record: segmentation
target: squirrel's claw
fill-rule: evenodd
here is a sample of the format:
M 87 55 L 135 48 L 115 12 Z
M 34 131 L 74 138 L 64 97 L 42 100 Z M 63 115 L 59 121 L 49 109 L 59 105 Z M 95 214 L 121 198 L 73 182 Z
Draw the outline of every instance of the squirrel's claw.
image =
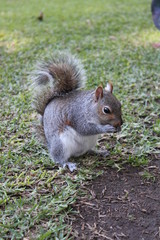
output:
M 77 168 L 76 163 L 66 162 L 68 163 L 63 164 L 63 168 L 65 168 L 67 165 L 68 167 L 71 173 L 72 172 L 75 170 L 77 170 Z
M 106 130 L 105 132 L 108 133 L 112 133 L 116 132 L 116 128 L 108 124 L 108 125 L 105 126 Z

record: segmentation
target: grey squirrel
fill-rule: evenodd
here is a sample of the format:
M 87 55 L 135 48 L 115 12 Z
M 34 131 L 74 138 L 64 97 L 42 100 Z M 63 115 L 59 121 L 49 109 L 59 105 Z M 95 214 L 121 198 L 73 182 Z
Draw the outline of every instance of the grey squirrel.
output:
M 99 135 L 103 133 L 110 133 L 120 131 L 122 123 L 121 110 L 121 104 L 113 94 L 112 95 L 113 87 L 109 82 L 104 89 L 100 84 L 96 89 L 88 90 L 80 90 L 80 88 L 85 86 L 85 82 L 86 78 L 84 69 L 80 61 L 74 56 L 68 53 L 60 53 L 60 52 L 53 57 L 38 64 L 37 68 L 32 75 L 34 90 L 34 97 L 33 104 L 35 109 L 41 116 L 42 130 L 44 133 L 51 159 L 63 167 L 68 166 L 71 172 L 76 169 L 76 164 L 68 161 L 71 156 L 77 157 L 89 151 L 92 151 L 95 146 Z M 107 155 L 107 151 L 97 152 L 98 154 Z

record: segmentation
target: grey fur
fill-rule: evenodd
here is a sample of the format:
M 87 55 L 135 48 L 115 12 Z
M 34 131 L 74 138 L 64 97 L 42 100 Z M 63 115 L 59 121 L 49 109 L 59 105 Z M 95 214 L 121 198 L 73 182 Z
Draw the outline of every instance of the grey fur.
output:
M 37 69 L 34 73 L 33 79 L 35 88 L 34 103 L 36 111 L 42 115 L 41 120 L 42 125 L 45 137 L 49 152 L 51 157 L 54 162 L 58 163 L 62 166 L 68 165 L 71 170 L 75 169 L 75 164 L 68 163 L 68 159 L 72 156 L 79 156 L 91 149 L 95 146 L 98 135 L 102 133 L 113 132 L 117 131 L 116 127 L 122 125 L 121 111 L 121 107 L 120 103 L 111 92 L 102 89 L 103 93 L 99 94 L 96 90 L 79 90 L 80 87 L 84 86 L 85 80 L 85 75 L 84 70 L 79 60 L 69 54 L 60 53 L 50 60 L 45 61 L 39 64 Z M 102 110 L 104 106 L 108 106 L 112 111 L 110 115 L 105 115 Z

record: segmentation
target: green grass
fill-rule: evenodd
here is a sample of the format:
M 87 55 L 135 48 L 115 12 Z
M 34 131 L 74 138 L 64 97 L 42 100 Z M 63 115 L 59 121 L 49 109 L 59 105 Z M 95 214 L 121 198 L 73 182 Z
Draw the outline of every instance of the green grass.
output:
M 84 194 L 80 191 L 82 185 L 88 180 L 93 178 L 102 173 L 103 168 L 111 166 L 121 170 L 124 164 L 128 162 L 136 166 L 146 165 L 154 155 L 158 153 L 160 148 L 159 137 L 160 91 L 160 70 L 159 66 L 160 58 L 160 50 L 152 47 L 152 43 L 159 42 L 160 32 L 153 26 L 150 9 L 151 0 L 131 0 L 111 1 L 97 0 L 77 1 L 71 0 L 67 1 L 55 0 L 40 1 L 0 0 L 0 85 L 1 95 L 0 102 L 1 106 L 0 113 L 1 117 L 0 127 L 1 131 L 0 138 L 1 157 L 0 176 L 0 239 L 69 239 L 71 228 L 68 224 L 73 204 L 79 194 Z M 114 83 L 114 94 L 120 99 L 123 107 L 123 117 L 125 122 L 121 133 L 113 136 L 106 144 L 111 152 L 110 158 L 99 161 L 96 157 L 84 157 L 79 160 L 80 166 L 77 174 L 70 174 L 67 170 L 59 169 L 50 161 L 47 151 L 40 146 L 33 135 L 32 124 L 36 117 L 31 105 L 32 97 L 28 75 L 33 68 L 36 61 L 40 58 L 49 54 L 56 49 L 60 50 L 67 49 L 81 58 L 86 68 L 88 79 L 86 88 L 91 88 L 110 80 Z M 40 23 L 37 19 L 40 11 L 44 11 L 44 21 Z M 111 148 L 110 140 L 115 146 Z M 145 174 L 146 179 L 151 178 Z

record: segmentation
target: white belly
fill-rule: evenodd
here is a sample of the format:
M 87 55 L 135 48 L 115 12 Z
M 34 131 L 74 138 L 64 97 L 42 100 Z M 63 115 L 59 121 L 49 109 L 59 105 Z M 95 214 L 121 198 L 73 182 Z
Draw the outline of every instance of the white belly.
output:
M 62 142 L 64 149 L 66 157 L 68 158 L 72 156 L 79 156 L 85 153 L 89 150 L 95 147 L 98 137 L 98 135 L 87 136 L 83 136 L 76 132 L 73 128 L 69 127 L 64 131 L 64 132 L 60 134 L 60 138 Z

